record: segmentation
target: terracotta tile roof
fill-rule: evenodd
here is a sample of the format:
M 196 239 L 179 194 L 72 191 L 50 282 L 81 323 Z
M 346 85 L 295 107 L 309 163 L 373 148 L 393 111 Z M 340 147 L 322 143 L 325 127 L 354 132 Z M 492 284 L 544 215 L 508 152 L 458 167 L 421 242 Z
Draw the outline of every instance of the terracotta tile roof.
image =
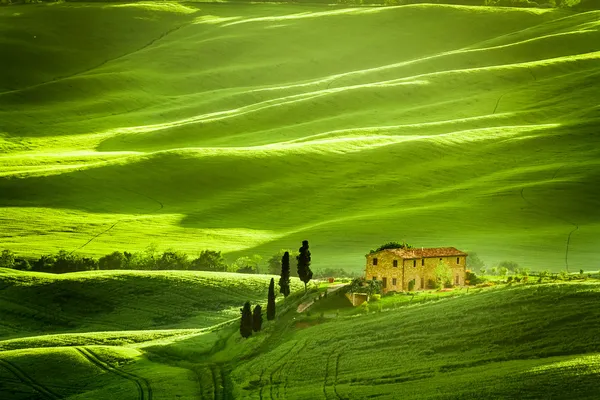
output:
M 404 259 L 427 258 L 440 257 L 461 256 L 465 256 L 468 254 L 453 247 L 442 247 L 440 248 L 423 248 L 401 249 L 387 249 L 382 251 L 391 252 Z

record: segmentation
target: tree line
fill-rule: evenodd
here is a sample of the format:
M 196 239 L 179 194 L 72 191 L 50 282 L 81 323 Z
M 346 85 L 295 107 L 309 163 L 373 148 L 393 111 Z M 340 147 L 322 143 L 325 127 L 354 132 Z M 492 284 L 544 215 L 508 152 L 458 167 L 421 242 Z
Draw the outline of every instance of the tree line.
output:
M 9 268 L 27 271 L 55 273 L 62 273 L 97 270 L 190 270 L 223 272 L 280 274 L 282 257 L 286 254 L 290 254 L 290 250 L 281 250 L 274 254 L 264 264 L 260 255 L 245 256 L 239 257 L 231 263 L 227 262 L 220 251 L 210 250 L 202 250 L 196 258 L 188 256 L 185 252 L 168 249 L 163 252 L 158 252 L 155 245 L 151 245 L 141 252 L 115 251 L 99 258 L 86 257 L 72 252 L 61 250 L 54 254 L 43 255 L 38 258 L 17 256 L 10 250 L 3 250 L 0 254 L 0 268 Z M 328 268 L 322 270 L 315 274 L 315 278 L 340 277 L 354 277 L 356 273 L 352 273 L 341 269 Z M 297 270 L 289 271 L 289 276 L 298 277 Z
M 253 332 L 259 332 L 262 328 L 262 307 L 258 303 L 253 310 L 251 304 L 248 300 L 240 310 L 241 314 L 240 325 L 240 333 L 242 337 L 247 338 L 251 336 Z M 299 278 L 304 284 L 306 294 L 308 282 L 313 278 L 313 273 L 310 267 L 312 259 L 308 241 L 304 239 L 296 257 L 297 273 Z M 290 294 L 290 253 L 287 251 L 281 256 L 280 267 L 279 291 L 286 299 Z M 267 305 L 267 321 L 275 320 L 276 310 L 275 280 L 271 278 L 268 292 Z

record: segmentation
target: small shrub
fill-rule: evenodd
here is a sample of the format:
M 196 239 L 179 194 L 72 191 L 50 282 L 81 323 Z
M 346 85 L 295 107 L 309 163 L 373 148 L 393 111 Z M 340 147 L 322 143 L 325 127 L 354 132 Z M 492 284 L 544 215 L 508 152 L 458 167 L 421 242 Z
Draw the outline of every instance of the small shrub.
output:
M 29 271 L 32 269 L 32 268 L 28 260 L 24 259 L 16 259 L 15 263 L 14 268 L 18 270 Z
M 401 243 L 395 242 L 389 242 L 382 245 L 375 249 L 370 250 L 370 254 L 376 253 L 383 250 L 390 249 L 411 249 L 413 246 L 405 242 Z
M 567 279 L 568 275 L 567 271 L 563 270 L 561 270 L 559 274 L 560 279 L 564 280 Z
M 524 283 L 527 283 L 529 278 L 528 276 L 524 276 L 522 279 L 523 284 Z
M 513 282 L 513 278 L 512 276 L 508 276 L 507 280 L 507 284 L 508 282 L 509 284 Z
M 359 308 L 361 312 L 368 313 L 369 311 L 369 303 L 370 302 L 366 301 L 360 305 Z
M 429 279 L 428 282 L 427 287 L 430 289 L 439 289 L 441 288 L 441 284 L 435 280 L 433 279 Z
M 3 268 L 14 268 L 15 264 L 15 257 L 14 253 L 10 250 L 3 250 L 0 254 L 0 267 Z
M 414 279 L 410 281 L 409 280 L 408 287 L 408 291 L 413 291 L 415 286 L 415 281 Z
M 371 302 L 376 302 L 380 300 L 381 299 L 381 295 L 379 294 L 374 294 L 369 298 Z
M 516 283 L 520 283 L 521 282 L 521 278 L 519 277 L 515 277 L 514 280 Z
M 468 271 L 466 272 L 466 276 L 465 283 L 466 283 L 471 286 L 473 286 L 483 282 L 483 280 L 477 277 L 476 274 L 470 271 Z

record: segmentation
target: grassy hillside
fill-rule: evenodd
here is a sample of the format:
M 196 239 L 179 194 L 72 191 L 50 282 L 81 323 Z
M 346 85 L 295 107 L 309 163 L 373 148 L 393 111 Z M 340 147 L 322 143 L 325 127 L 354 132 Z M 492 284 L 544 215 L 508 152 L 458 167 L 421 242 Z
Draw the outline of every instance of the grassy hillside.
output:
M 597 283 L 588 283 L 521 286 L 481 291 L 473 290 L 467 295 L 365 315 L 303 322 L 293 321 L 286 335 L 271 342 L 266 350 L 246 363 L 238 364 L 232 374 L 236 398 L 308 398 L 357 399 L 378 398 L 429 399 L 522 398 L 591 399 L 597 396 L 597 373 L 600 361 L 600 343 L 594 329 L 600 319 L 597 303 L 600 295 L 600 287 Z M 244 346 L 264 349 L 255 344 L 260 338 L 252 338 Z M 372 310 L 378 307 L 371 303 Z
M 267 291 L 271 276 L 202 272 L 161 272 L 119 271 L 74 273 L 59 275 L 40 273 L 29 273 L 0 269 L 0 339 L 62 332 L 137 331 L 141 332 L 113 332 L 85 341 L 86 336 L 76 336 L 77 343 L 94 344 L 117 344 L 146 341 L 177 335 L 195 333 L 187 330 L 206 328 L 239 317 L 240 306 L 246 301 L 266 303 Z M 59 336 L 45 340 L 69 344 L 73 342 L 72 336 Z M 0 348 L 11 349 L 20 347 L 14 342 L 1 342 Z M 296 289 L 303 285 L 296 278 L 292 285 Z M 186 329 L 185 331 L 164 331 L 173 328 Z
M 12 33 L 0 39 L 0 53 L 8 49 L 19 54 L 0 67 L 0 194 L 1 246 L 31 255 L 64 248 L 98 256 L 115 250 L 140 250 L 155 241 L 161 249 L 173 247 L 193 253 L 205 248 L 224 250 L 231 257 L 258 252 L 266 257 L 282 248 L 293 248 L 309 238 L 315 267 L 363 268 L 364 253 L 383 242 L 404 239 L 417 246 L 452 246 L 477 252 L 489 264 L 509 258 L 533 269 L 594 269 L 599 260 L 595 240 L 600 231 L 598 122 L 600 95 L 595 86 L 600 74 L 599 12 L 575 14 L 561 11 L 427 5 L 380 8 L 336 8 L 312 6 L 140 3 L 133 4 L 35 5 L 0 9 L 2 28 Z M 91 29 L 73 34 L 75 25 L 36 23 L 64 11 Z M 40 62 L 31 63 L 20 47 L 38 53 Z
M 435 293 L 411 295 L 428 297 L 428 301 L 407 301 L 405 293 L 386 297 L 383 312 L 376 302 L 370 304 L 368 314 L 362 309 L 344 308 L 335 294 L 320 300 L 310 314 L 296 314 L 296 304 L 316 296 L 314 292 L 305 299 L 298 293 L 279 303 L 277 320 L 265 323 L 262 331 L 245 340 L 240 337 L 237 324 L 204 330 L 152 330 L 132 332 L 94 332 L 47 335 L 0 341 L 0 396 L 13 399 L 84 398 L 146 399 L 299 398 L 391 399 L 399 397 L 409 399 L 525 398 L 590 399 L 597 397 L 600 342 L 595 328 L 600 320 L 598 307 L 600 284 L 592 280 L 557 284 L 520 284 L 441 294 L 436 300 Z M 186 301 L 172 299 L 173 310 Z M 161 305 L 153 304 L 158 314 Z M 114 274 L 116 288 L 119 274 Z
M 179 399 L 198 399 L 202 393 L 194 373 L 186 369 L 151 362 L 145 358 L 139 350 L 127 348 L 91 346 L 87 347 L 56 348 L 50 349 L 31 349 L 0 352 L 0 393 L 7 395 L 16 400 L 35 399 L 91 399 L 113 398 L 118 399 L 168 399 L 175 391 Z

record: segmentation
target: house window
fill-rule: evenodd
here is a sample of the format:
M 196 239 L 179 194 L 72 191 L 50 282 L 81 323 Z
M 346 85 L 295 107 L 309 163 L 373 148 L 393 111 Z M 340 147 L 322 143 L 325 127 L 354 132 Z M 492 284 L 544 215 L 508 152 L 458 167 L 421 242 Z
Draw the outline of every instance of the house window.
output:
M 460 258 L 457 257 L 456 262 L 458 264 L 460 264 Z
M 392 286 L 396 286 L 397 284 L 397 278 L 392 278 Z
M 372 265 L 376 266 L 378 262 L 378 259 L 377 258 L 373 258 L 372 263 Z
M 377 279 L 376 275 L 375 277 L 374 275 L 372 278 L 373 281 L 376 281 Z
M 421 277 L 421 289 L 424 289 L 425 287 L 424 281 L 424 277 Z
M 384 290 L 387 286 L 387 279 L 388 278 L 384 277 L 382 279 L 382 288 L 384 288 Z
M 423 259 L 421 259 L 421 266 L 424 266 L 425 264 L 425 260 Z
M 416 260 L 413 260 L 413 267 L 416 267 Z
M 398 260 L 393 260 L 393 267 L 398 267 Z
M 458 275 L 456 275 L 456 285 L 459 285 L 460 283 L 460 276 Z

